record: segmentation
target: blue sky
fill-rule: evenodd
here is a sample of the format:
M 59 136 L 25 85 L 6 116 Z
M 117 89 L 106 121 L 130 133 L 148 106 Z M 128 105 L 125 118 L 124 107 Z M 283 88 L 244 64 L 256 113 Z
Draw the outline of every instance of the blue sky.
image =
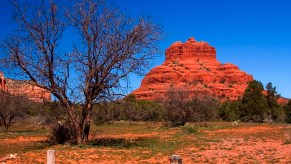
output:
M 160 46 L 162 53 L 154 62 L 153 67 L 162 64 L 164 60 L 164 50 L 174 42 L 179 40 L 184 42 L 192 36 L 199 41 L 205 41 L 216 48 L 217 52 L 217 59 L 223 63 L 229 62 L 237 65 L 242 70 L 253 75 L 255 79 L 260 81 L 265 85 L 270 81 L 277 87 L 277 91 L 284 97 L 291 98 L 291 78 L 290 74 L 291 60 L 291 1 L 287 0 L 216 0 L 185 0 L 181 1 L 163 0 L 117 0 L 113 3 L 130 16 L 137 17 L 141 15 L 153 17 L 156 23 L 160 24 L 163 28 L 167 36 L 160 42 Z M 11 30 L 11 25 L 7 24 L 9 22 L 11 10 L 8 6 L 8 0 L 0 0 L 0 39 L 6 36 Z M 134 77 L 131 83 L 132 90 L 138 88 L 143 77 Z
M 152 16 L 164 29 L 167 35 L 165 39 L 161 41 L 160 47 L 163 53 L 156 61 L 154 66 L 159 65 L 164 61 L 164 50 L 174 42 L 179 40 L 184 42 L 192 36 L 199 41 L 206 41 L 217 49 L 217 59 L 223 63 L 229 62 L 237 65 L 242 70 L 253 75 L 255 79 L 261 81 L 265 86 L 268 82 L 272 82 L 282 96 L 291 98 L 291 78 L 290 74 L 291 62 L 291 1 L 285 0 L 218 0 L 205 0 L 201 1 L 191 0 L 176 1 L 167 0 L 124 0 L 115 2 L 122 10 L 134 16 L 142 14 Z M 132 84 L 135 88 L 140 86 L 140 79 L 136 79 L 136 83 Z

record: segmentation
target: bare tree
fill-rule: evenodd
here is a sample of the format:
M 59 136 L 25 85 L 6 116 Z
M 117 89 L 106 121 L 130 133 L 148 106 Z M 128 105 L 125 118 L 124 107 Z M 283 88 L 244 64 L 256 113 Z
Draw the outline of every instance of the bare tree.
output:
M 10 127 L 15 123 L 15 119 L 16 119 L 25 115 L 25 109 L 29 107 L 29 102 L 27 98 L 20 96 L 14 96 L 5 92 L 0 91 L 0 125 L 2 124 L 6 130 L 6 132 L 8 131 L 9 127 Z
M 4 43 L 4 50 L 9 55 L 5 60 L 11 67 L 15 67 L 19 73 L 22 73 L 36 85 L 42 88 L 49 90 L 60 102 L 67 113 L 71 127 L 75 132 L 73 137 L 76 143 L 86 143 L 89 135 L 92 110 L 93 104 L 115 96 L 122 87 L 121 80 L 128 81 L 127 76 L 132 73 L 142 73 L 148 67 L 149 61 L 157 52 L 157 43 L 161 38 L 162 34 L 160 28 L 148 19 L 140 18 L 138 20 L 126 17 L 124 14 L 101 0 L 80 0 L 70 1 L 68 10 L 61 9 L 56 2 L 52 0 L 48 2 L 43 0 L 36 8 L 32 10 L 18 3 L 14 3 L 15 9 L 15 19 L 19 28 L 18 32 L 14 35 L 8 38 Z M 68 39 L 75 39 L 72 53 L 62 53 L 62 45 L 64 38 L 69 35 L 64 35 L 64 31 L 74 32 L 73 37 Z M 81 105 L 81 111 L 78 110 L 80 106 L 76 107 L 76 101 Z
M 199 122 L 214 121 L 218 119 L 219 113 L 220 102 L 219 101 L 216 97 L 206 92 L 195 92 L 193 97 L 191 101 L 192 118 L 191 119 L 192 122 Z
M 191 113 L 191 95 L 190 91 L 185 88 L 177 88 L 173 86 L 170 86 L 167 93 L 166 92 L 165 96 L 162 101 L 162 105 L 164 108 L 164 119 L 169 126 L 184 126 L 186 122 L 189 122 L 191 118 L 192 114 Z
M 198 122 L 213 121 L 218 118 L 218 111 L 220 104 L 218 99 L 206 92 L 196 91 L 191 91 L 186 87 L 182 87 L 178 88 L 173 86 L 171 86 L 165 96 L 162 102 L 162 106 L 164 107 L 164 121 L 171 126 L 183 126 L 187 122 Z

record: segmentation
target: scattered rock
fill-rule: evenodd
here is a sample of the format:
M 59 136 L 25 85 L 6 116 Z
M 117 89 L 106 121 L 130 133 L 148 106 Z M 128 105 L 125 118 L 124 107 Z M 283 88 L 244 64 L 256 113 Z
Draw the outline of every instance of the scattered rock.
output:
M 7 161 L 7 160 L 19 158 L 17 154 L 10 154 L 5 157 L 1 158 L 0 157 L 0 162 L 6 163 Z
M 182 160 L 181 156 L 177 155 L 173 155 L 171 156 L 170 157 L 170 164 L 182 164 Z

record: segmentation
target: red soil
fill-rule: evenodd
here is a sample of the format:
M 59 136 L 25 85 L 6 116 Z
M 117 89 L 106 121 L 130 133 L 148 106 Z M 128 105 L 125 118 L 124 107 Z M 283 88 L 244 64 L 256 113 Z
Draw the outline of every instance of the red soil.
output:
M 205 130 L 201 132 L 206 134 L 203 137 L 203 145 L 198 147 L 194 145 L 202 143 L 195 143 L 187 145 L 186 146 L 175 151 L 175 154 L 181 155 L 183 159 L 183 163 L 291 163 L 291 144 L 287 142 L 290 138 L 291 134 L 291 125 L 282 125 L 270 126 L 261 125 L 257 126 L 237 126 L 229 129 L 215 130 Z M 56 150 L 56 163 L 102 163 L 111 164 L 126 163 L 130 164 L 135 163 L 169 163 L 168 155 L 158 153 L 148 159 L 141 158 L 141 156 L 151 153 L 150 150 L 133 149 L 101 147 L 93 147 L 83 148 L 66 145 L 51 147 Z M 19 154 L 20 158 L 7 161 L 7 163 L 46 163 L 46 150 L 35 150 L 30 152 Z M 160 137 L 162 138 L 171 135 L 170 133 L 151 133 L 147 134 L 135 134 L 113 135 L 104 135 L 98 137 L 113 137 L 123 138 L 154 137 Z M 38 137 L 31 137 L 27 138 L 19 137 L 13 141 L 2 139 L 0 140 L 1 144 L 11 144 L 14 142 L 20 142 L 24 143 L 28 142 L 45 140 L 44 138 Z M 199 135 L 190 135 L 186 138 L 199 137 Z

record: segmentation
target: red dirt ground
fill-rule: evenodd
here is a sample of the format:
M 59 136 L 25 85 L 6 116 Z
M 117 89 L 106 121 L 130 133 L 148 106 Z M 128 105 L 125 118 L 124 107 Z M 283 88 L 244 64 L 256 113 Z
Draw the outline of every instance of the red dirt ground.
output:
M 291 146 L 290 142 L 291 130 L 291 125 L 263 126 L 240 126 L 229 129 L 209 130 L 203 130 L 205 137 L 205 146 L 196 147 L 194 143 L 186 146 L 175 151 L 175 154 L 181 155 L 183 159 L 183 163 L 249 163 L 291 163 Z M 143 163 L 169 163 L 168 156 L 157 153 L 153 156 L 146 159 L 140 158 L 141 156 L 149 154 L 149 151 L 142 151 L 138 149 L 129 149 L 121 148 L 119 149 L 107 147 L 93 147 L 83 148 L 66 145 L 57 145 L 59 146 L 50 147 L 56 150 L 56 163 L 92 163 L 117 164 L 122 163 L 126 164 Z M 7 161 L 8 164 L 21 163 L 46 163 L 46 150 L 42 149 L 43 150 L 33 150 L 19 155 L 19 158 Z M 0 144 L 12 144 L 15 142 L 19 142 L 23 143 L 44 141 L 46 139 L 42 137 L 19 137 L 15 139 L 0 139 Z M 134 134 L 112 135 L 102 135 L 98 137 L 124 138 L 153 137 L 165 137 L 165 134 L 157 133 Z M 197 137 L 189 135 L 188 137 Z

